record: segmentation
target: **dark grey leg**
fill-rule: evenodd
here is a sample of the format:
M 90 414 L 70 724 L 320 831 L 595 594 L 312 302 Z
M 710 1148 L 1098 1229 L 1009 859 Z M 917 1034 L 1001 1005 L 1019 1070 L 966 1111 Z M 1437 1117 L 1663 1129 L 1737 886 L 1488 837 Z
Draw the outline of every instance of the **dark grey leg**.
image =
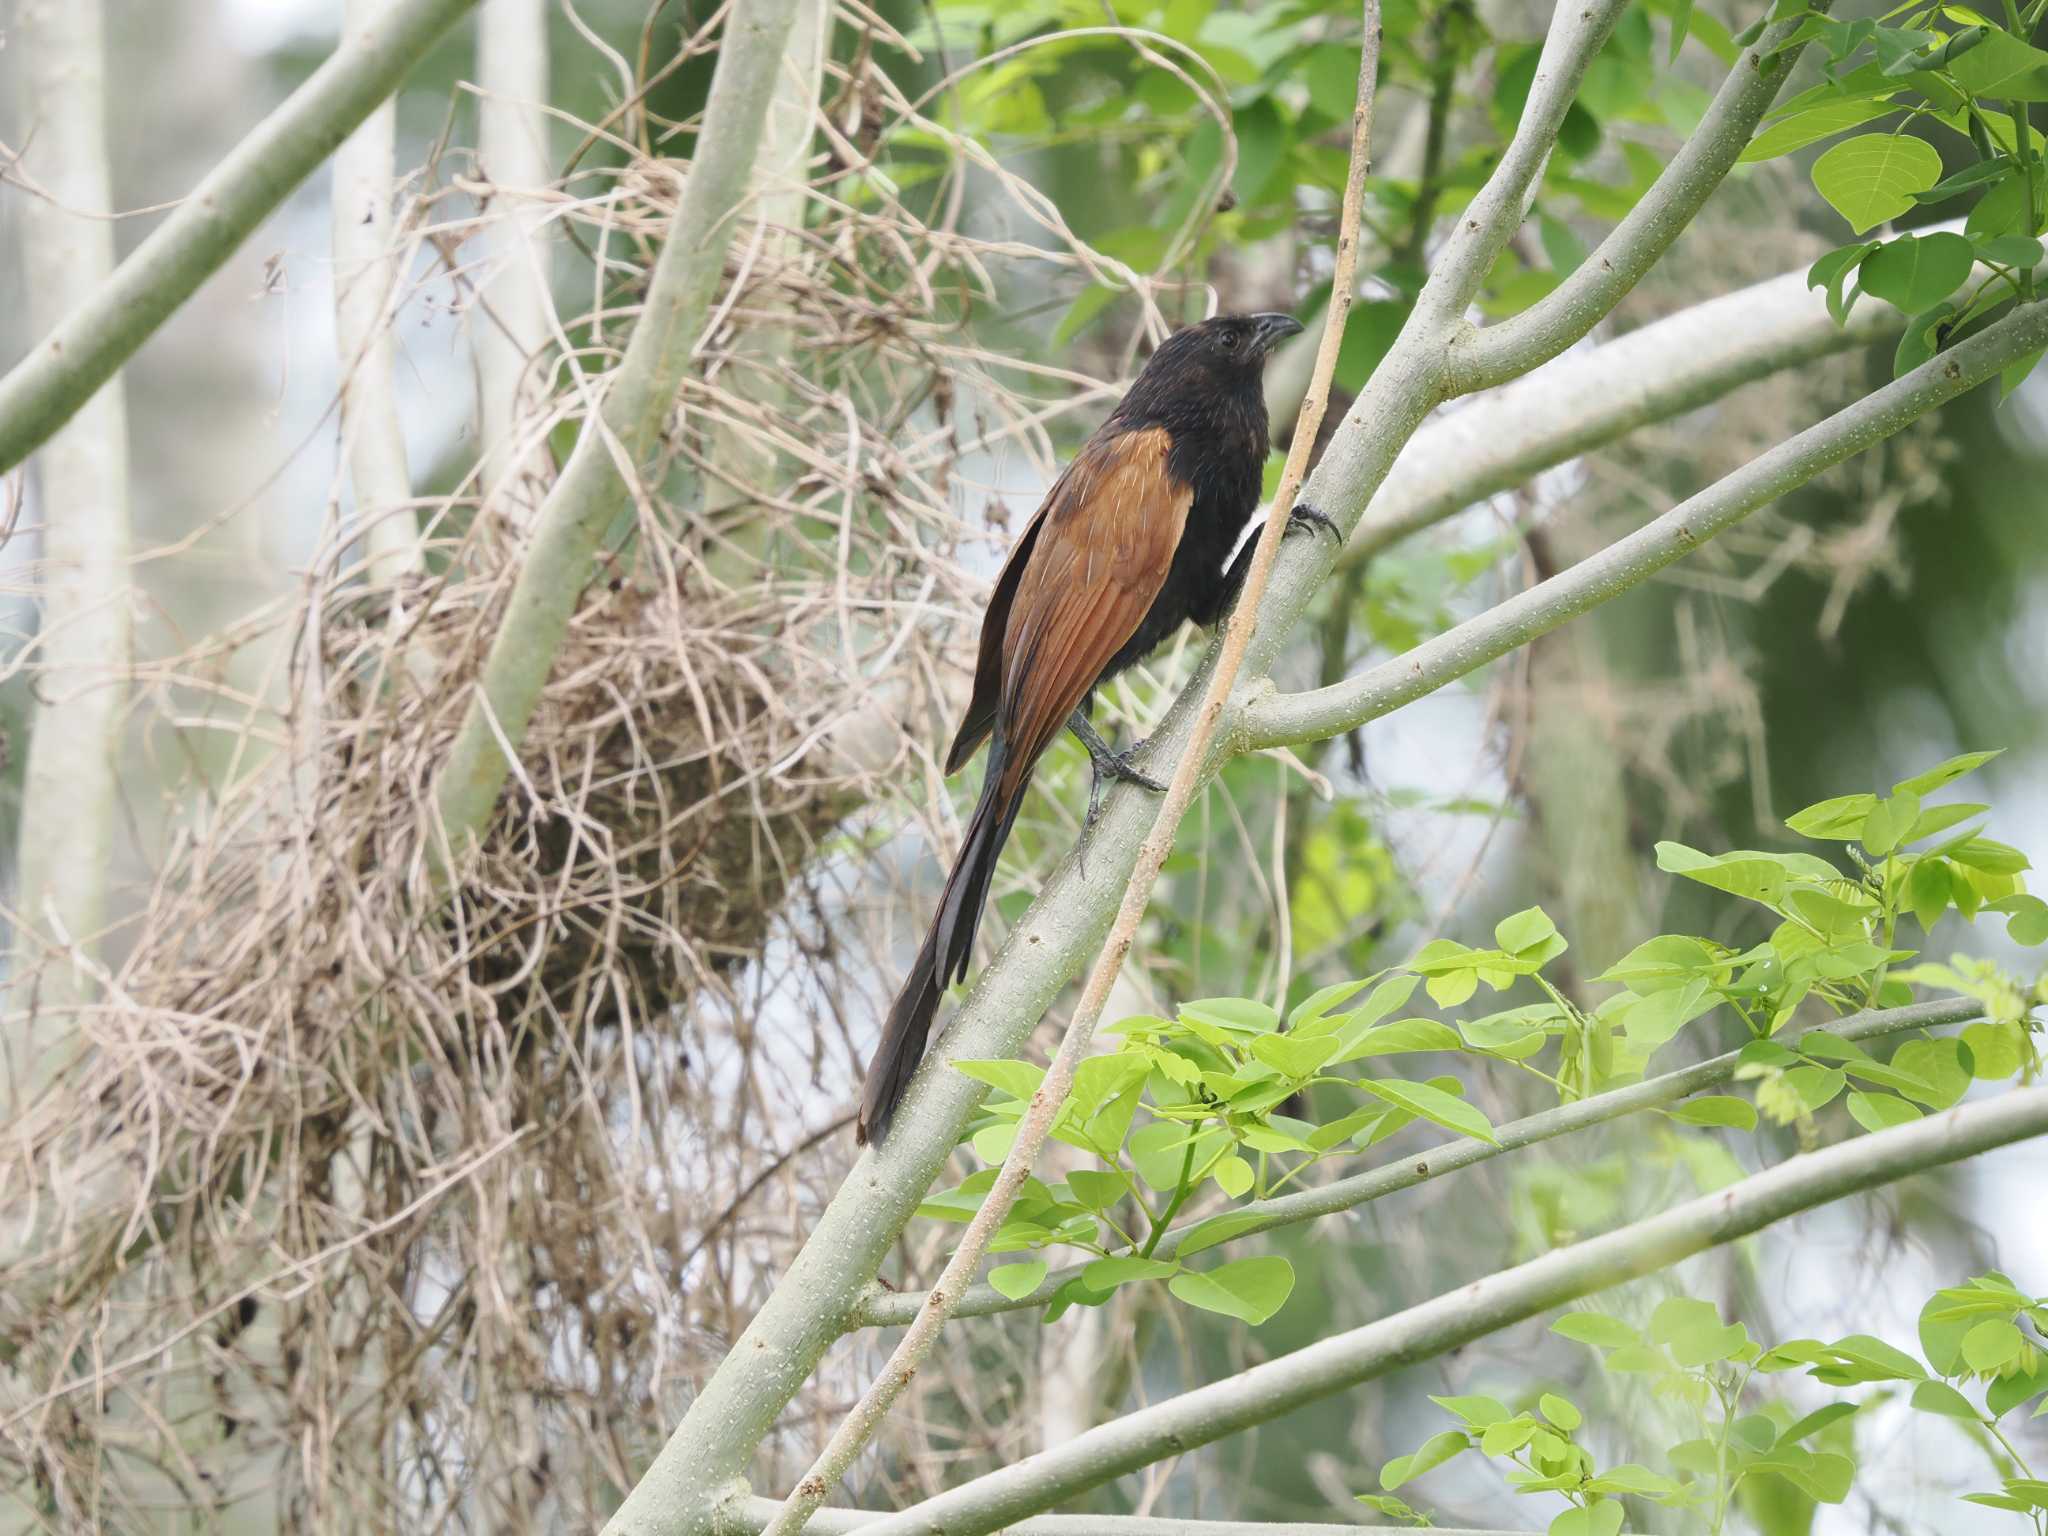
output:
M 1092 827 L 1099 815 L 1101 795 L 1106 781 L 1111 780 L 1138 784 L 1155 792 L 1164 792 L 1167 786 L 1136 767 L 1131 760 L 1145 743 L 1137 743 L 1122 752 L 1113 750 L 1093 727 L 1083 709 L 1075 709 L 1067 725 L 1088 751 L 1092 767 L 1090 802 L 1086 825 Z

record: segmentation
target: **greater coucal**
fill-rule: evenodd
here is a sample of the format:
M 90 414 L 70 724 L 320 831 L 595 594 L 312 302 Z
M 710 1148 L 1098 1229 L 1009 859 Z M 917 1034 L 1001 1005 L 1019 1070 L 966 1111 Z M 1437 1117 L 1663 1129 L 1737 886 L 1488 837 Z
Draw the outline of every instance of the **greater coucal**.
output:
M 1104 776 L 1164 789 L 1106 742 L 1090 726 L 1086 707 L 1097 684 L 1137 663 L 1188 619 L 1210 627 L 1228 610 L 1248 571 L 1252 542 L 1231 559 L 1260 497 L 1270 435 L 1261 378 L 1274 344 L 1303 328 L 1289 315 L 1219 316 L 1176 333 L 1159 346 L 1119 405 L 1062 473 L 1012 550 L 995 584 L 984 618 L 972 698 L 945 762 L 950 775 L 988 739 L 991 745 L 983 788 L 926 938 L 891 1010 L 867 1075 L 856 1137 L 881 1140 L 922 1054 L 943 990 L 966 973 L 976 929 L 999 857 L 1038 761 L 1064 726 L 1073 729 L 1093 759 L 1090 821 Z M 1289 516 L 1329 528 L 1328 521 L 1304 506 Z

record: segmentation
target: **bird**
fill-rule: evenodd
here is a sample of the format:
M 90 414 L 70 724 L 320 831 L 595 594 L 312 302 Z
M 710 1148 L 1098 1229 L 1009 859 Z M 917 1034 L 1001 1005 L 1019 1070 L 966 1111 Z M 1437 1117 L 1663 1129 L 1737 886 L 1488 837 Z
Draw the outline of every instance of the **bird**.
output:
M 1217 316 L 1173 333 L 1156 348 L 1118 405 L 1062 472 L 1015 544 L 993 586 L 982 624 L 972 695 L 944 763 L 949 776 L 967 764 L 985 740 L 990 748 L 981 792 L 926 937 L 893 1004 L 866 1076 L 855 1132 L 858 1143 L 881 1142 L 918 1066 L 943 992 L 967 973 L 976 928 L 1001 854 L 1037 763 L 1065 727 L 1089 752 L 1093 769 L 1088 825 L 1092 826 L 1106 779 L 1165 789 L 1134 762 L 1144 743 L 1117 752 L 1093 729 L 1088 715 L 1096 686 L 1136 664 L 1187 621 L 1212 628 L 1232 606 L 1248 571 L 1256 541 L 1240 541 L 1260 499 L 1270 434 L 1261 376 L 1275 346 L 1304 327 L 1284 312 Z M 1290 511 L 1290 524 L 1338 534 L 1330 520 L 1304 504 Z

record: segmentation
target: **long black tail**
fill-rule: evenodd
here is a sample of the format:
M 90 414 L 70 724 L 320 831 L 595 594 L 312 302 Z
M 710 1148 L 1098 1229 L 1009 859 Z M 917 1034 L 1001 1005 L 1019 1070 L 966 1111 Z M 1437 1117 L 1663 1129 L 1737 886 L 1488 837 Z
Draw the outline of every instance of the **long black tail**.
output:
M 966 975 L 976 931 L 1000 856 L 1024 796 L 1026 774 L 1009 783 L 1008 758 L 999 735 L 992 747 L 981 797 L 970 819 L 961 851 L 948 877 L 929 932 L 890 1011 L 880 1041 L 868 1069 L 856 1132 L 858 1142 L 881 1142 L 924 1052 L 934 1016 L 946 988 Z

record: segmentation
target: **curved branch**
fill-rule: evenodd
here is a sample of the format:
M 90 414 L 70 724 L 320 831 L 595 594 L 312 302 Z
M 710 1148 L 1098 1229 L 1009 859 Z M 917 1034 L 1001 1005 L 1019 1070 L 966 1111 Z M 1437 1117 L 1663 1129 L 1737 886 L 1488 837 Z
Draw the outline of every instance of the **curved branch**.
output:
M 651 451 L 695 351 L 757 153 L 796 0 L 761 0 L 729 11 L 696 146 L 641 312 L 621 361 L 605 383 L 603 405 L 585 424 L 568 463 L 535 517 L 534 530 L 476 690 L 435 788 L 446 856 L 458 855 L 484 824 L 509 770 L 505 750 L 516 750 L 565 636 L 602 535 Z
M 1354 530 L 1340 564 L 1364 558 L 1488 496 L 1525 483 L 1533 474 L 1719 399 L 1746 383 L 1898 332 L 1905 317 L 1889 305 L 1866 303 L 1853 310 L 1847 325 L 1836 325 L 1802 268 L 1662 317 L 1595 348 L 1560 356 L 1522 378 L 1435 417 L 1413 436 Z
M 1019 1536 L 1362 1536 L 1362 1527 L 1352 1524 L 1185 1519 L 1130 1515 L 1050 1514 L 1023 1520 L 1010 1527 Z M 772 1499 L 749 1497 L 728 1506 L 719 1522 L 716 1536 L 759 1536 L 780 1504 Z M 883 1513 L 840 1508 L 820 1508 L 807 1526 L 814 1536 L 852 1536 L 886 1517 Z M 1536 1533 L 1431 1526 L 1429 1536 L 1536 1536 Z
M 2036 1085 L 1806 1155 L 1618 1231 L 1562 1248 L 1405 1310 L 1138 1411 L 863 1528 L 861 1536 L 982 1536 L 1128 1472 L 1230 1435 L 1415 1362 L 1436 1356 L 1523 1320 L 1752 1233 L 1799 1212 L 2048 1131 L 2048 1087 Z
M 1790 75 L 1803 47 L 1774 53 L 1809 13 L 1826 14 L 1833 0 L 1819 0 L 1796 17 L 1776 24 L 1739 55 L 1700 123 L 1656 180 L 1610 234 L 1555 290 L 1524 311 L 1494 326 L 1463 332 L 1446 363 L 1457 392 L 1473 392 L 1518 376 L 1578 341 L 1638 283 L 1687 226 L 1731 170 Z
M 0 474 L 13 467 L 71 417 L 286 197 L 395 89 L 429 48 L 477 0 L 396 0 L 378 24 L 350 34 L 325 63 L 231 151 L 113 273 L 0 380 Z
M 1242 744 L 1259 749 L 1326 737 L 1363 725 L 1488 663 L 1647 579 L 1752 513 L 1993 376 L 2008 364 L 2048 344 L 2048 303 L 2017 309 L 1992 326 L 1777 447 L 1587 560 L 1363 674 L 1329 687 L 1261 699 L 1248 710 Z
M 1732 1080 L 1741 1055 L 1737 1050 L 1654 1078 L 1558 1106 L 1496 1127 L 1494 1143 L 1463 1137 L 1322 1186 L 1235 1206 L 1230 1215 L 1250 1221 L 1233 1234 L 1233 1239 L 1337 1214 L 1499 1156 L 1641 1111 L 1671 1104 Z M 1971 999 L 1943 999 L 1900 1008 L 1857 1014 L 1823 1031 L 1858 1042 L 1910 1030 L 1965 1023 L 1982 1016 L 1982 1007 Z M 1079 1263 L 1051 1273 L 1035 1290 L 1012 1300 L 984 1282 L 967 1290 L 953 1310 L 956 1316 L 983 1316 L 1044 1304 L 1088 1266 Z M 876 1290 L 858 1315 L 854 1326 L 896 1326 L 907 1322 L 924 1302 L 925 1293 Z M 1187 1235 L 1201 1221 L 1190 1221 L 1168 1232 L 1152 1255 L 1163 1260 L 1176 1257 Z

